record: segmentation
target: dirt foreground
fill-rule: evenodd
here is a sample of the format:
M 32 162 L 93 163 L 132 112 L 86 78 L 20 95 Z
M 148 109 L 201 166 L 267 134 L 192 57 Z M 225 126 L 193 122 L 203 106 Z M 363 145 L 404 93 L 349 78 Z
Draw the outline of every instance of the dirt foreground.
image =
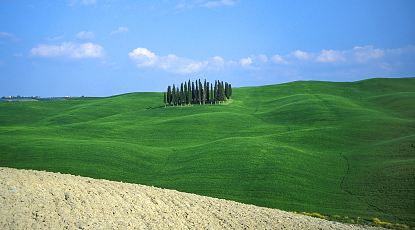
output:
M 266 208 L 176 191 L 140 185 L 94 179 L 72 175 L 29 170 L 20 170 L 0 167 L 0 229 L 247 229 L 364 229 L 364 227 L 333 222 L 274 209 Z

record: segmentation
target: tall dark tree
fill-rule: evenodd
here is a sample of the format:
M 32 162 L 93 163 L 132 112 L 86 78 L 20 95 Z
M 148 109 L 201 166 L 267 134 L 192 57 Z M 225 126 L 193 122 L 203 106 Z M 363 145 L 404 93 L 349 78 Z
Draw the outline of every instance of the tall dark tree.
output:
M 203 96 L 204 92 L 203 91 L 203 87 L 200 79 L 198 80 L 199 90 L 199 95 L 198 100 L 199 104 L 202 104 Z
M 200 95 L 199 97 L 200 94 L 199 85 L 196 79 L 196 94 L 195 103 L 199 103 L 199 101 Z
M 179 104 L 182 105 L 184 104 L 184 99 L 185 101 L 184 96 L 185 96 L 184 91 L 184 87 L 183 83 L 181 83 L 180 94 L 180 100 Z
M 171 86 L 168 86 L 167 91 L 167 102 L 170 106 L 171 105 L 172 99 L 172 97 Z
M 179 101 L 180 95 L 179 87 L 177 87 L 176 90 L 176 105 L 179 105 Z
M 224 92 L 223 81 L 218 81 L 218 100 L 220 101 L 224 101 L 225 99 Z
M 214 90 L 212 82 L 210 85 L 211 90 L 210 95 L 210 102 L 211 104 L 214 103 Z
M 207 103 L 210 102 L 210 87 L 209 89 L 210 84 L 208 81 L 206 84 L 206 101 Z
M 221 89 L 220 81 L 218 81 L 217 88 L 217 100 L 220 104 L 221 98 L 221 92 L 220 87 Z
M 206 100 L 206 93 L 207 95 L 206 91 L 207 92 L 206 88 L 207 90 L 206 83 L 206 78 L 203 83 L 203 87 L 202 100 L 202 104 L 205 104 Z
M 174 84 L 173 83 L 172 92 L 172 104 L 173 106 L 176 105 L 177 100 L 176 97 L 176 88 Z
M 184 104 L 187 104 L 188 102 L 188 97 L 187 86 L 187 82 L 185 82 L 184 85 Z
M 224 101 L 226 100 L 225 92 L 224 83 L 225 82 L 221 81 L 222 91 L 222 99 L 221 97 L 222 101 Z
M 190 104 L 191 104 L 192 98 L 192 94 L 190 80 L 188 82 L 188 86 L 187 84 L 188 88 L 187 93 L 188 93 L 187 97 L 188 99 L 187 103 Z
M 218 92 L 218 84 L 217 80 L 215 80 L 214 93 L 214 97 L 215 103 L 219 101 Z
M 231 84 L 228 85 L 229 91 L 229 99 L 232 95 L 232 89 Z
M 225 95 L 228 100 L 229 98 L 229 89 L 228 84 L 229 83 L 225 82 Z
M 192 101 L 191 99 L 192 103 L 195 103 L 196 93 L 195 85 L 193 81 L 192 83 L 192 88 L 191 86 L 192 90 Z

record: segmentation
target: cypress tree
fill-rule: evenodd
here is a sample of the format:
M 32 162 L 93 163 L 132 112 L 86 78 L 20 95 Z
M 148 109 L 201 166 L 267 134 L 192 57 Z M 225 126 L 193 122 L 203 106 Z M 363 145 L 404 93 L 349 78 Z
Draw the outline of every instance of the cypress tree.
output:
M 187 95 L 188 100 L 187 103 L 190 104 L 191 104 L 192 96 L 191 87 L 190 80 L 188 80 L 188 84 Z
M 180 94 L 180 103 L 179 101 L 180 105 L 183 105 L 184 103 L 184 94 L 185 96 L 184 91 L 184 87 L 183 83 L 181 83 Z
M 210 86 L 211 90 L 210 95 L 210 102 L 211 104 L 214 103 L 214 95 L 213 91 L 214 93 L 213 85 L 211 82 Z
M 193 81 L 192 83 L 192 88 L 191 86 L 192 90 L 192 100 L 191 100 L 193 104 L 195 102 L 196 94 L 195 85 Z
M 206 84 L 206 102 L 209 102 L 210 100 L 210 87 L 209 89 L 210 84 L 208 81 Z
M 179 105 L 179 95 L 180 97 L 179 87 L 177 87 L 176 90 L 176 105 Z
M 220 104 L 221 100 L 221 92 L 220 87 L 221 89 L 220 81 L 218 81 L 217 90 L 217 100 Z
M 222 82 L 220 81 L 218 81 L 218 87 L 217 91 L 218 95 L 218 101 L 221 102 L 223 101 L 223 89 Z
M 199 85 L 201 89 L 200 100 L 201 104 L 203 104 L 203 100 L 205 92 L 204 89 L 203 83 L 199 78 Z
M 195 103 L 198 103 L 199 101 L 199 97 L 200 99 L 199 94 L 199 88 L 197 80 L 196 81 L 196 94 Z
M 225 99 L 224 86 L 223 81 L 221 81 L 221 101 L 225 101 Z
M 187 82 L 185 82 L 184 85 L 184 104 L 187 104 L 188 102 L 188 97 L 187 86 Z
M 171 86 L 168 86 L 167 89 L 167 101 L 170 106 L 171 104 L 172 99 Z
M 203 93 L 203 89 L 200 79 L 199 79 L 198 83 L 199 87 L 199 91 L 198 100 L 199 104 L 202 104 Z
M 182 94 L 179 86 L 178 85 L 176 89 L 177 91 L 177 105 L 180 105 L 181 99 L 181 94 Z
M 224 88 L 223 81 L 220 81 L 220 100 L 223 101 L 224 101 Z
M 225 95 L 228 100 L 229 98 L 229 91 L 228 84 L 229 83 L 225 82 Z
M 202 100 L 203 104 L 205 104 L 207 95 L 206 96 L 207 93 L 206 80 L 205 78 L 203 85 L 203 89 Z
M 225 82 L 224 85 L 224 93 L 226 99 L 227 97 L 227 82 Z
M 217 80 L 215 80 L 214 93 L 214 98 L 215 104 L 218 100 L 218 89 Z
M 173 83 L 172 92 L 172 104 L 173 106 L 176 105 L 176 89 L 174 84 Z
M 228 85 L 229 91 L 229 97 L 233 96 L 232 95 L 232 89 L 231 84 Z

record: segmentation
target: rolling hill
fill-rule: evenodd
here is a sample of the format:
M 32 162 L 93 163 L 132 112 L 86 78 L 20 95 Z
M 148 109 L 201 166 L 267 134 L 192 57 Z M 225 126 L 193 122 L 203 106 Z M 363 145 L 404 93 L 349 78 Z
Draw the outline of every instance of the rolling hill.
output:
M 415 224 L 415 78 L 375 79 L 346 83 L 301 81 L 277 85 L 237 88 L 233 90 L 233 99 L 226 104 L 184 107 L 162 107 L 163 93 L 134 93 L 104 98 L 88 98 L 53 101 L 0 102 L 0 166 L 51 171 L 149 185 L 291 211 L 318 212 L 326 214 L 370 219 L 376 217 L 393 222 Z

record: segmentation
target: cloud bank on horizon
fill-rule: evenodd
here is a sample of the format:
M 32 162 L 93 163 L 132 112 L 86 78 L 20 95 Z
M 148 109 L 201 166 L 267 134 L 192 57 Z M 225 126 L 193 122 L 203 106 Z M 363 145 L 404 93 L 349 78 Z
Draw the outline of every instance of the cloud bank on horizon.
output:
M 415 8 L 415 3 L 409 0 L 385 1 L 353 1 L 330 3 L 319 1 L 313 3 L 277 2 L 255 2 L 231 0 L 189 0 L 142 2 L 128 1 L 124 4 L 108 0 L 69 0 L 63 3 L 55 2 L 38 2 L 34 3 L 0 2 L 0 93 L 6 95 L 94 95 L 101 96 L 133 91 L 160 91 L 168 84 L 190 78 L 219 78 L 232 82 L 234 86 L 272 84 L 297 80 L 351 81 L 372 77 L 406 77 L 415 75 L 415 18 L 410 9 Z M 25 28 L 29 21 L 35 29 Z M 315 14 L 316 7 L 325 14 Z M 362 10 L 369 7 L 374 10 L 370 12 Z
M 296 50 L 285 55 L 275 54 L 269 57 L 265 54 L 251 55 L 247 57 L 243 57 L 237 60 L 226 60 L 220 56 L 216 56 L 203 60 L 196 60 L 171 54 L 164 56 L 160 56 L 146 48 L 139 47 L 128 53 L 130 59 L 134 61 L 138 68 L 148 68 L 159 69 L 171 73 L 182 74 L 187 75 L 211 70 L 220 71 L 233 68 L 244 68 L 254 70 L 258 70 L 266 65 L 268 66 L 279 65 L 285 65 L 287 69 L 303 63 L 321 63 L 343 65 L 363 65 L 372 62 L 380 68 L 384 68 L 387 63 L 391 60 L 396 59 L 400 60 L 404 56 L 411 56 L 415 57 L 415 46 L 409 46 L 400 48 L 386 49 L 375 48 L 369 45 L 364 46 L 356 46 L 348 50 L 340 50 L 324 49 L 316 53 L 308 52 L 300 50 Z

